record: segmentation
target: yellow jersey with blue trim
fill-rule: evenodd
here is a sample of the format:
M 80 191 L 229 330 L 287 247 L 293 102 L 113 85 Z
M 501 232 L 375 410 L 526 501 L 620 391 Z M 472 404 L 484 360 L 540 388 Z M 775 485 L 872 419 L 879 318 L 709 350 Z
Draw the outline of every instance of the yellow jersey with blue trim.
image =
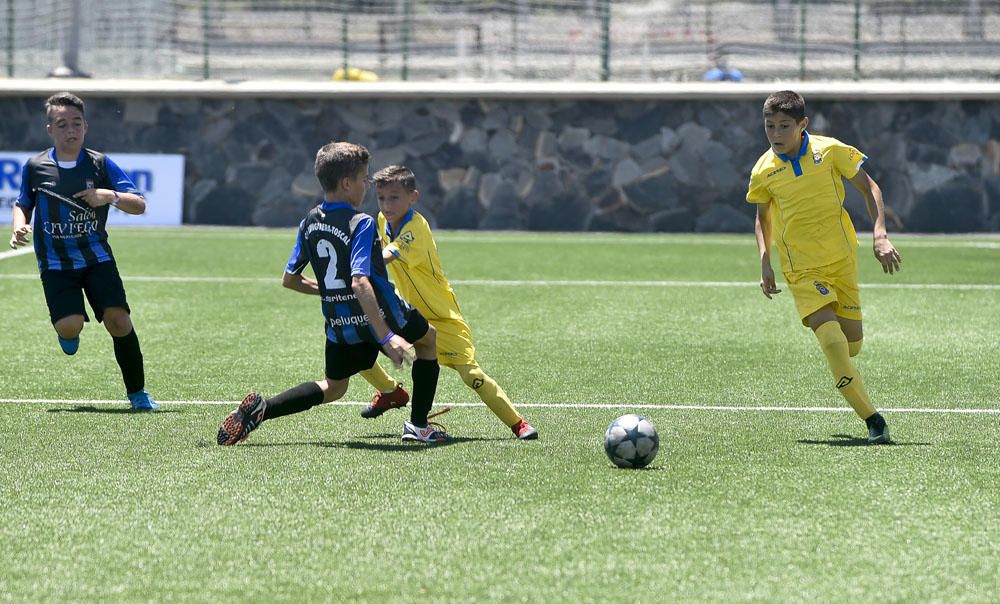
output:
M 759 158 L 751 173 L 747 201 L 754 204 L 771 204 L 772 235 L 775 239 L 784 273 L 793 272 L 830 265 L 857 253 L 858 241 L 853 224 L 843 205 L 845 196 L 844 178 L 850 179 L 857 175 L 867 157 L 857 149 L 834 138 L 804 133 L 799 152 L 795 158 L 775 153 L 772 147 Z
M 398 232 L 394 233 L 381 211 L 378 216 L 378 225 L 383 248 L 395 256 L 396 260 L 387 264 L 388 270 L 400 296 L 416 308 L 429 322 L 438 319 L 463 319 L 456 295 L 443 271 L 435 242 L 427 220 L 412 208 L 404 218 Z

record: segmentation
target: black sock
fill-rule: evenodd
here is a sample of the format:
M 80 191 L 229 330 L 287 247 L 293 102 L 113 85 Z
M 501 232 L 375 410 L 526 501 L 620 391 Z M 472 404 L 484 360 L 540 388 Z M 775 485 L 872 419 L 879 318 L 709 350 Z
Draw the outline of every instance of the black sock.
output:
M 301 412 L 323 403 L 324 394 L 319 385 L 314 382 L 307 382 L 294 387 L 266 400 L 266 407 L 264 419 L 271 419 Z
M 144 373 L 143 358 L 136 333 L 133 327 L 129 334 L 119 337 L 112 337 L 115 356 L 121 370 L 127 393 L 134 393 L 144 389 Z
M 884 419 L 881 415 L 877 412 L 869 417 L 865 419 L 866 424 L 868 428 L 874 427 L 878 429 L 882 429 L 887 425 Z
M 413 362 L 411 373 L 413 389 L 411 405 L 411 423 L 421 427 L 427 424 L 427 417 L 433 404 L 440 369 L 437 360 L 430 360 L 418 359 Z

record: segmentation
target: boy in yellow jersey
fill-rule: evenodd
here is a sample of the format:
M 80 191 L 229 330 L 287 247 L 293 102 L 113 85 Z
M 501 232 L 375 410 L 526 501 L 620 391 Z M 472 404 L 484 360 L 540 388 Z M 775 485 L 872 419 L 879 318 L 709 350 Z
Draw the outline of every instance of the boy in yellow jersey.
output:
M 752 170 L 747 200 L 758 208 L 755 230 L 761 263 L 761 289 L 768 299 L 778 292 L 770 259 L 772 236 L 776 243 L 782 269 L 803 324 L 813 329 L 833 374 L 835 386 L 868 427 L 870 444 L 886 444 L 891 442 L 885 420 L 873 407 L 861 377 L 851 359 L 860 352 L 862 345 L 862 317 L 857 276 L 857 235 L 844 207 L 844 177 L 863 194 L 868 212 L 873 220 L 873 250 L 884 271 L 891 274 L 900 269 L 901 257 L 887 237 L 883 199 L 880 188 L 861 166 L 867 157 L 858 150 L 835 139 L 808 133 L 804 98 L 791 90 L 770 94 L 763 106 L 765 131 L 771 148 L 761 156 Z
M 539 433 L 519 415 L 506 394 L 494 380 L 482 371 L 476 360 L 471 331 L 461 313 L 455 293 L 443 272 L 431 230 L 425 218 L 413 208 L 419 196 L 413 171 L 403 166 L 389 166 L 373 175 L 379 207 L 378 232 L 382 240 L 384 259 L 398 292 L 428 320 L 437 332 L 437 351 L 439 363 L 457 370 L 465 384 L 474 390 L 495 415 L 510 428 L 516 437 L 523 440 L 536 439 Z M 360 413 L 365 418 L 377 417 L 389 409 L 404 406 L 408 400 L 408 394 L 376 363 L 372 368 L 359 374 L 378 390 L 371 404 Z

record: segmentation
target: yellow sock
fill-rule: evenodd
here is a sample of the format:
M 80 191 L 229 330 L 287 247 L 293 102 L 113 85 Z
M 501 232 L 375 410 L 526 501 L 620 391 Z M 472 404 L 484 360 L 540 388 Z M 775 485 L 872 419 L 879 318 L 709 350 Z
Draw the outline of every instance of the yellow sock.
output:
M 827 359 L 834 378 L 837 389 L 862 419 L 866 419 L 876 413 L 868 395 L 861 377 L 850 357 L 850 348 L 845 335 L 836 321 L 828 321 L 815 330 L 815 334 Z
M 397 388 L 398 382 L 393 378 L 376 362 L 370 369 L 363 371 L 359 373 L 366 381 L 382 393 L 391 393 Z
M 480 398 L 501 421 L 510 428 L 522 419 L 515 409 L 507 395 L 493 379 L 484 373 L 478 365 L 474 364 L 452 366 L 459 373 L 464 383 L 476 391 Z
M 858 355 L 862 349 L 863 343 L 863 338 L 856 341 L 848 341 L 849 353 L 850 357 L 854 357 Z

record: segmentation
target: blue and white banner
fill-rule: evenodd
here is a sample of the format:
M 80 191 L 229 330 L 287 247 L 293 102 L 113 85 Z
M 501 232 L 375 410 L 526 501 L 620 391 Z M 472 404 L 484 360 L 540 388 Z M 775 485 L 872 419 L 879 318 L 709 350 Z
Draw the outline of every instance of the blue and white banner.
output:
M 112 207 L 108 219 L 108 225 L 147 226 L 171 226 L 182 224 L 183 214 L 184 155 L 107 153 L 109 157 L 128 175 L 145 197 L 147 204 L 145 213 L 137 216 L 128 214 Z M 17 199 L 21 183 L 21 174 L 24 163 L 39 152 L 0 151 L 0 223 L 10 224 L 12 209 Z

